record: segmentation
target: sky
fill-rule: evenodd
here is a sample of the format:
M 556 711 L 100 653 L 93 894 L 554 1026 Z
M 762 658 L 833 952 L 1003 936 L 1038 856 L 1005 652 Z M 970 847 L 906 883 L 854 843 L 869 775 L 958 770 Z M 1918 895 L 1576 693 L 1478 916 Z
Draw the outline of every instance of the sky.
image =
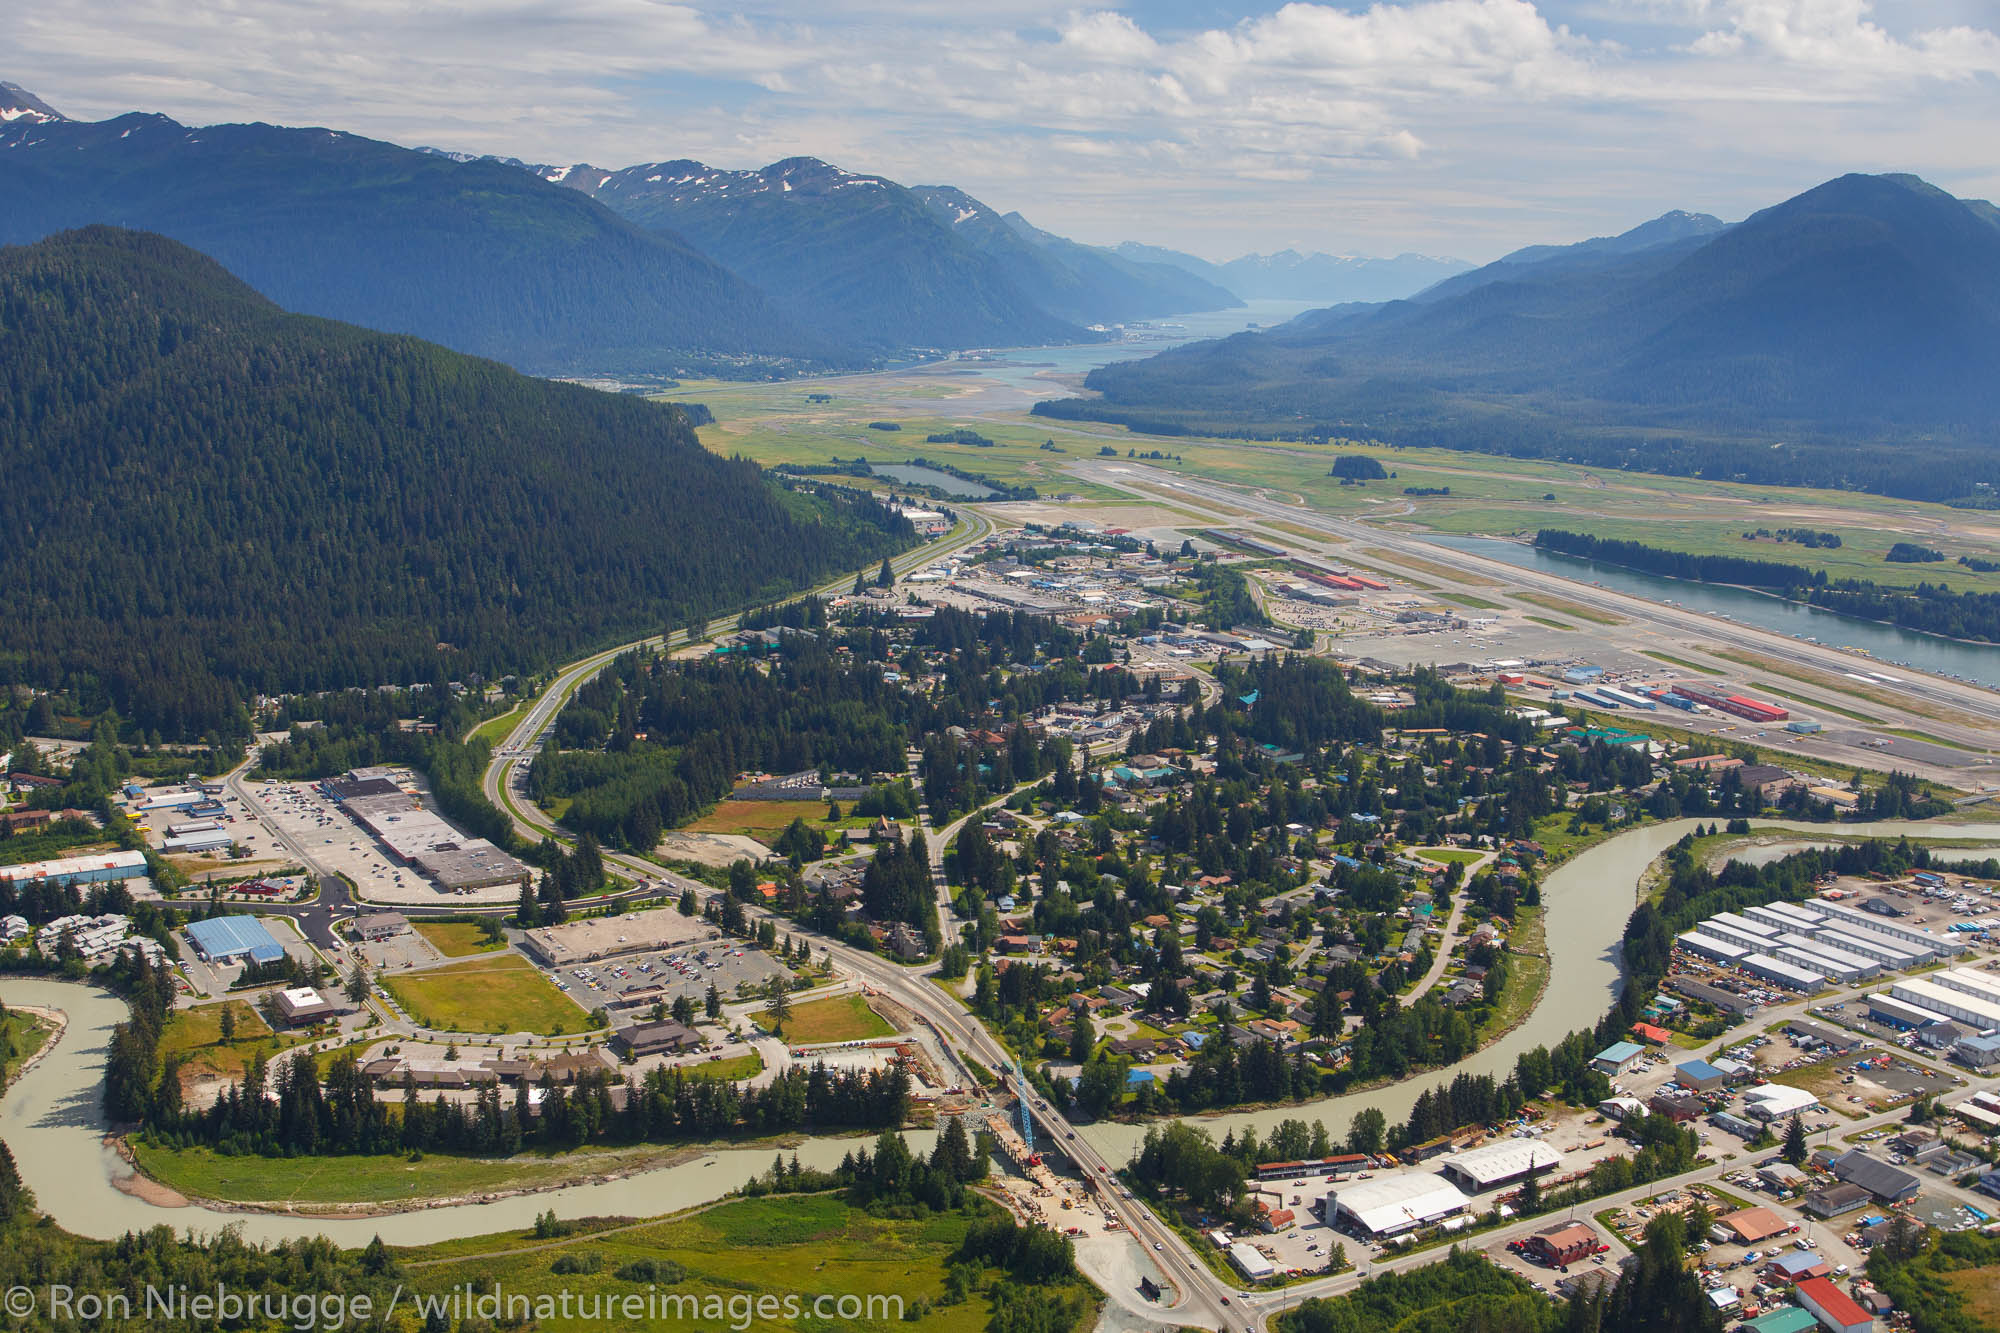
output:
M 1518 246 L 1615 233 L 1674 207 L 1738 218 L 1846 171 L 1913 171 L 1964 197 L 2000 196 L 2000 0 L 1387 0 L 1373 4 L 1147 0 L 1079 7 L 1028 0 L 458 0 L 66 0 L 15 9 L 0 73 L 78 119 L 146 109 L 192 124 L 251 120 L 338 128 L 400 143 L 612 167 L 683 157 L 738 169 L 804 154 L 911 184 L 953 184 L 1048 229 L 1099 245 L 1134 239 L 1220 259 L 1283 248 L 1384 255 L 1409 251 L 1484 262 Z

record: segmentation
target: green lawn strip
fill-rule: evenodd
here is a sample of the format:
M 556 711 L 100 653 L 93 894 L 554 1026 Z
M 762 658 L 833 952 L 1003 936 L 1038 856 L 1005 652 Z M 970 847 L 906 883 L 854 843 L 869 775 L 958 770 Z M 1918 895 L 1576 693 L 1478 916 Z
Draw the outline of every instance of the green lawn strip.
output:
M 529 707 L 527 701 L 474 727 L 468 740 L 482 740 L 491 745 L 499 745 L 518 723 Z
M 1810 707 L 1830 712 L 1857 722 L 1869 725 L 1880 725 L 1881 719 L 1805 695 L 1795 686 L 1786 687 L 1752 680 L 1749 688 L 1781 696 Z
M 505 940 L 489 941 L 480 925 L 473 922 L 421 921 L 412 922 L 412 927 L 447 957 L 464 957 L 495 952 L 505 948 Z
M 795 1005 L 783 1025 L 783 1039 L 797 1046 L 868 1039 L 892 1035 L 894 1030 L 887 1021 L 868 1007 L 865 997 L 851 993 Z M 773 1028 L 775 1021 L 766 1009 L 756 1014 L 756 1021 L 768 1030 Z
M 1506 958 L 1509 977 L 1497 1003 L 1480 1027 L 1478 1039 L 1482 1045 L 1509 1031 L 1527 1018 L 1546 988 L 1550 973 L 1541 908 L 1523 907 L 1517 909 L 1515 926 L 1510 933 Z
M 1641 649 L 1642 654 L 1671 665 L 1699 674 L 1710 675 L 1714 674 L 1713 668 L 1705 667 L 1682 658 L 1661 652 Z
M 511 953 L 427 970 L 381 977 L 381 982 L 415 1020 L 436 1031 L 493 1033 L 526 1032 L 547 1036 L 588 1029 L 587 1016 L 527 960 Z
M 753 1049 L 742 1055 L 702 1061 L 677 1066 L 679 1073 L 686 1078 L 695 1081 L 716 1081 L 739 1082 L 760 1073 L 764 1067 L 763 1057 Z
M 1452 848 L 1415 848 L 1413 854 L 1424 859 L 1447 864 L 1470 864 L 1480 859 L 1482 853 L 1466 849 Z
M 1540 616 L 1531 614 L 1524 617 L 1529 621 L 1556 630 L 1568 632 L 1575 632 L 1575 627 L 1567 624 Z
M 1502 605 L 1483 598 L 1467 594 L 1443 593 L 1440 600 L 1452 602 L 1472 609 L 1494 611 L 1506 610 Z
M 1515 590 L 1509 594 L 1518 600 L 1528 602 L 1553 612 L 1571 616 L 1604 626 L 1613 626 L 1625 623 L 1621 618 L 1594 611 L 1569 600 L 1541 593 Z

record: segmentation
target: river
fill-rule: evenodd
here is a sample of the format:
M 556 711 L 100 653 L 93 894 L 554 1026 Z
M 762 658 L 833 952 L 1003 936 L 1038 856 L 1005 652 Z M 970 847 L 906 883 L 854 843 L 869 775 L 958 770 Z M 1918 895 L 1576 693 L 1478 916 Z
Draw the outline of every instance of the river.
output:
M 2000 689 L 2000 646 L 1961 642 L 1842 615 L 1731 586 L 1676 580 L 1538 548 L 1519 542 L 1474 536 L 1428 535 L 1423 539 L 1469 553 L 1602 586 L 1649 600 L 1676 604 L 1796 638 L 1863 651 L 1881 661 Z
M 7 1004 L 62 1009 L 70 1020 L 61 1042 L 9 1089 L 0 1110 L 0 1131 L 41 1208 L 71 1233 L 103 1238 L 162 1224 L 203 1233 L 235 1225 L 248 1240 L 265 1242 L 318 1233 L 351 1247 L 378 1235 L 390 1244 L 418 1244 L 529 1227 L 545 1209 L 565 1218 L 599 1215 L 656 1216 L 717 1199 L 769 1165 L 773 1148 L 719 1150 L 682 1165 L 638 1173 L 623 1179 L 525 1194 L 484 1204 L 458 1204 L 373 1218 L 321 1218 L 156 1205 L 116 1188 L 130 1169 L 103 1141 L 107 1128 L 99 1100 L 110 1029 L 127 1014 L 122 1000 L 94 987 L 38 979 L 0 978 L 0 996 Z M 1595 1023 L 1618 990 L 1617 950 L 1640 876 L 1657 856 L 1699 821 L 1684 819 L 1631 830 L 1580 854 L 1552 872 L 1542 888 L 1552 977 L 1541 1002 L 1519 1028 L 1455 1066 L 1366 1092 L 1279 1108 L 1205 1118 L 1199 1122 L 1217 1136 L 1252 1126 L 1262 1135 L 1286 1118 L 1322 1119 L 1335 1139 L 1344 1138 L 1351 1116 L 1372 1105 L 1393 1121 L 1406 1118 L 1420 1090 L 1445 1084 L 1460 1071 L 1504 1077 L 1527 1048 L 1554 1044 L 1574 1029 Z M 1846 834 L 2000 838 L 2000 824 L 1945 824 L 1889 821 L 1840 827 Z M 1105 1122 L 1078 1131 L 1115 1161 L 1129 1155 L 1144 1133 L 1141 1126 Z M 830 1167 L 857 1144 L 852 1138 L 802 1140 L 795 1151 L 807 1165 Z M 933 1136 L 912 1131 L 912 1148 L 927 1152 Z M 1809 834 L 1824 826 L 1770 821 Z

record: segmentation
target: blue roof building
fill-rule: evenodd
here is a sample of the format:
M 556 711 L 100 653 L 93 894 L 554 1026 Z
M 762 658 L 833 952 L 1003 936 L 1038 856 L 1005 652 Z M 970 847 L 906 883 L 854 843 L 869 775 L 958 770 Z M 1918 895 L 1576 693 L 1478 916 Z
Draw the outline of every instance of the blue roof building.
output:
M 1707 1091 L 1721 1086 L 1727 1082 L 1727 1073 L 1704 1060 L 1696 1059 L 1676 1066 L 1676 1080 L 1684 1086 L 1697 1091 Z
M 284 956 L 283 947 L 256 918 L 244 915 L 227 915 L 188 923 L 185 933 L 202 958 L 211 962 L 231 962 L 245 959 L 260 963 L 275 962 Z

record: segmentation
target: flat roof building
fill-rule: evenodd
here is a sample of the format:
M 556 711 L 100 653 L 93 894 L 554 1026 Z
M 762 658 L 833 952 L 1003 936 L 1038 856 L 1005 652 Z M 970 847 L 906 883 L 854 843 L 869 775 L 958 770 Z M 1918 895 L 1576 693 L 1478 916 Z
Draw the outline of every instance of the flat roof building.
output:
M 1366 1237 L 1387 1237 L 1430 1225 L 1469 1211 L 1472 1200 L 1451 1183 L 1435 1175 L 1407 1172 L 1342 1185 L 1327 1195 L 1326 1214 L 1328 1221 L 1345 1220 Z
M 1256 1281 L 1271 1277 L 1276 1273 L 1275 1265 L 1255 1248 L 1244 1242 L 1239 1241 L 1230 1243 L 1227 1252 L 1232 1263 L 1247 1280 Z
M 283 947 L 257 919 L 241 915 L 226 915 L 190 922 L 185 929 L 185 934 L 201 958 L 209 962 L 224 963 L 245 960 L 261 963 L 275 962 L 284 956 Z
M 1760 952 L 1746 955 L 1740 964 L 1741 968 L 1752 975 L 1784 988 L 1810 994 L 1825 988 L 1828 980 L 1824 974 Z
M 1890 970 L 1902 970 L 1927 964 L 1934 956 L 1929 950 L 1916 947 L 1901 940 L 1858 930 L 1844 924 L 1831 923 L 1801 932 L 1818 941 L 1840 948 L 1846 952 L 1878 961 Z
M 276 1001 L 279 1012 L 286 1022 L 294 1026 L 306 1026 L 332 1016 L 338 1011 L 317 990 L 309 987 L 285 988 L 277 992 Z
M 698 917 L 683 917 L 671 910 L 650 910 L 600 918 L 587 918 L 555 926 L 539 927 L 526 931 L 521 945 L 532 957 L 550 967 L 563 968 L 608 957 L 675 947 L 697 940 L 719 938 L 719 932 Z
M 1892 982 L 1890 990 L 1893 997 L 1983 1030 L 2000 1028 L 2000 1001 L 1989 1001 L 1970 993 L 1949 988 L 1927 977 L 1899 979 Z
M 1440 1169 L 1459 1187 L 1469 1193 L 1481 1193 L 1527 1177 L 1545 1173 L 1561 1165 L 1561 1156 L 1538 1138 L 1504 1140 L 1452 1155 L 1441 1160 Z
M 82 855 L 0 867 L 0 880 L 19 887 L 41 880 L 56 886 L 123 881 L 144 876 L 147 872 L 144 854 L 136 851 L 116 851 Z
M 1744 946 L 1693 930 L 1678 935 L 1676 941 L 1678 946 L 1697 956 L 1732 967 L 1752 950 Z
M 1815 899 L 1811 904 L 1812 908 L 1826 915 L 1830 924 L 1837 921 L 1858 928 L 1862 931 L 1885 935 L 1929 951 L 1936 956 L 1955 955 L 1965 951 L 1967 942 L 1947 934 L 1934 935 L 1920 928 L 1910 926 L 1824 899 Z

